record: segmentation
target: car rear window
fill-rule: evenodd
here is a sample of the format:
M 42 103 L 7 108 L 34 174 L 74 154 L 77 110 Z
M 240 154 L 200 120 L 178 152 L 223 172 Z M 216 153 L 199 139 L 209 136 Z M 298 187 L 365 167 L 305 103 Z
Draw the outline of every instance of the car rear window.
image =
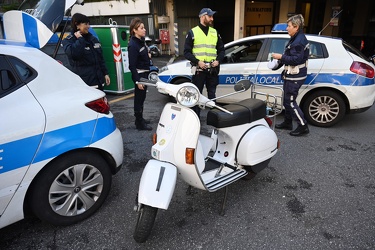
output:
M 25 84 L 29 82 L 37 76 L 37 72 L 32 68 L 28 65 L 22 61 L 14 57 L 5 55 L 0 55 L 0 98 L 14 91 Z
M 371 61 L 370 58 L 367 57 L 361 52 L 356 48 L 348 43 L 347 44 L 344 40 L 343 42 L 343 45 L 346 51 L 347 51 L 358 56 L 367 61 Z
M 326 53 L 326 49 L 324 44 L 316 42 L 309 41 L 310 46 L 309 59 L 326 58 L 328 57 L 328 54 Z
M 22 61 L 14 57 L 8 57 L 10 62 L 11 62 L 15 69 L 17 73 L 17 74 L 22 81 L 22 82 L 27 83 L 29 82 L 36 77 L 37 73 L 28 65 Z

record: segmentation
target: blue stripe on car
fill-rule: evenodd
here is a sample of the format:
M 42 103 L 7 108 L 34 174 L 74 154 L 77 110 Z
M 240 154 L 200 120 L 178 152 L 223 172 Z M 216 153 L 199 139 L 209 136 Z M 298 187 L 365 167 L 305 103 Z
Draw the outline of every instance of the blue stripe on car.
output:
M 31 45 L 24 42 L 12 41 L 0 39 L 0 45 L 11 45 L 23 47 L 32 47 Z
M 41 134 L 25 138 L 0 145 L 0 174 L 29 165 L 36 151 L 38 151 L 33 162 L 35 163 L 58 156 L 63 153 L 73 149 L 86 147 L 87 146 L 98 141 L 112 133 L 116 128 L 114 118 L 103 117 L 97 120 L 93 120 L 48 132 L 44 136 Z M 39 145 L 40 140 L 42 140 L 40 146 Z
M 39 48 L 39 38 L 38 33 L 37 24 L 35 20 L 32 16 L 27 15 L 26 13 L 22 13 L 22 17 L 24 29 L 25 34 L 26 42 L 34 46 L 35 47 Z
M 187 76 L 188 75 L 166 75 L 162 76 L 158 75 L 159 79 L 162 81 L 166 83 L 170 83 L 174 78 L 186 78 L 190 79 L 191 82 L 192 77 L 191 75 Z
M 375 83 L 374 79 L 367 78 L 365 77 L 350 73 L 343 74 L 337 73 L 322 73 L 318 74 L 309 74 L 304 84 L 308 84 L 312 85 L 317 84 L 331 84 L 349 86 L 365 86 L 374 85 Z M 237 75 L 219 75 L 219 83 L 223 85 L 227 85 L 234 84 L 242 79 L 249 79 L 256 83 L 259 83 L 269 85 L 282 85 L 283 83 L 282 79 L 280 74 L 266 74 L 255 76 L 244 76 L 239 74 Z M 169 83 L 176 77 L 181 78 L 181 75 L 158 75 L 159 79 L 164 82 Z M 191 76 L 183 76 L 183 77 L 191 79 Z
M 343 74 L 335 73 L 337 74 L 329 73 L 323 73 L 317 74 L 309 74 L 306 79 L 305 84 L 311 84 L 309 85 L 320 84 L 331 84 L 347 86 L 367 86 L 375 84 L 374 79 L 368 78 L 354 74 Z M 264 75 L 252 76 L 248 76 L 246 77 L 242 75 L 219 75 L 219 83 L 227 85 L 228 84 L 234 84 L 242 79 L 249 79 L 254 82 L 269 85 L 282 85 L 283 83 L 282 79 L 280 74 L 262 74 Z

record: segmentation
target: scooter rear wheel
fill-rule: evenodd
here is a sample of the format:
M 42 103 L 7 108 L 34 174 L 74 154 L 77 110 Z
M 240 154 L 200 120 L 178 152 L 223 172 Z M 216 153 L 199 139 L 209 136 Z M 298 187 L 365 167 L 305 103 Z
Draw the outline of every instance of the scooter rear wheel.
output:
M 145 242 L 148 238 L 151 232 L 157 214 L 158 208 L 153 207 L 145 205 L 142 205 L 141 209 L 140 209 L 138 217 L 136 226 L 133 237 L 134 238 L 136 242 L 141 243 Z

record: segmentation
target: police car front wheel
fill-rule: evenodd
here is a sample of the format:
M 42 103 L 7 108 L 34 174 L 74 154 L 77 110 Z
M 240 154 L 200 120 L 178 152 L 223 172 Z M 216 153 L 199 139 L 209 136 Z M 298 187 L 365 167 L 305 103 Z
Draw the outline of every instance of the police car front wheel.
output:
M 32 183 L 31 190 L 28 201 L 33 212 L 38 218 L 51 224 L 64 226 L 76 223 L 89 217 L 101 206 L 108 195 L 110 190 L 112 179 L 112 174 L 106 161 L 100 155 L 90 152 L 84 152 L 76 152 L 66 155 L 47 165 Z
M 303 111 L 306 119 L 310 124 L 321 127 L 330 127 L 336 124 L 344 118 L 346 112 L 346 108 L 345 103 L 342 97 L 337 93 L 333 91 L 325 90 L 321 90 L 313 93 L 308 96 L 304 102 L 303 107 Z

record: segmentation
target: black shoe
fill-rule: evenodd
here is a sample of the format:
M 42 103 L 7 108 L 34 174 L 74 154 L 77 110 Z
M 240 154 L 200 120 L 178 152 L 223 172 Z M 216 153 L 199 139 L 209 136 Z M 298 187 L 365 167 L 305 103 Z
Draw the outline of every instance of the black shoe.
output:
M 144 122 L 136 122 L 135 125 L 136 125 L 136 129 L 141 130 L 152 130 L 152 127 L 148 125 Z
M 152 122 L 150 120 L 144 119 L 143 120 L 145 124 L 150 124 Z
M 306 134 L 310 133 L 309 132 L 309 129 L 307 125 L 307 124 L 305 125 L 298 125 L 298 126 L 295 130 L 290 132 L 290 135 L 295 136 L 300 136 Z
M 292 130 L 293 129 L 293 125 L 292 122 L 286 121 L 284 120 L 282 123 L 278 124 L 275 125 L 275 128 L 280 129 Z

